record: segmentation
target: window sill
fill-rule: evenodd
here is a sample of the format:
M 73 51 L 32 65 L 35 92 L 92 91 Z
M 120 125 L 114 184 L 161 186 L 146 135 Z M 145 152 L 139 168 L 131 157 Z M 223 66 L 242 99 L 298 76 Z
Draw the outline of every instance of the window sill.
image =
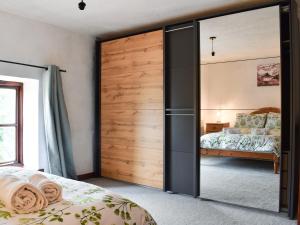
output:
M 25 166 L 21 163 L 13 162 L 9 162 L 11 163 L 2 163 L 1 162 L 0 167 L 11 166 L 19 167 L 23 167 Z

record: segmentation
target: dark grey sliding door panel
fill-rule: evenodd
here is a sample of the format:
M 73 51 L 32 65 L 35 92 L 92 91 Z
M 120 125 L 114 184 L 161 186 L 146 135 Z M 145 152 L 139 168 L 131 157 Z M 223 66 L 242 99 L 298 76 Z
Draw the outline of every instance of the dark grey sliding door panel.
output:
M 194 80 L 192 76 L 191 75 L 194 71 L 192 67 L 185 67 L 181 68 L 169 68 L 168 73 L 170 75 L 167 79 L 167 83 L 169 84 L 168 93 L 169 98 L 167 107 L 171 109 L 179 109 L 177 108 L 186 109 L 193 109 L 193 87 L 192 87 Z
M 297 212 L 298 202 L 299 180 L 299 161 L 300 139 L 300 79 L 300 75 L 299 66 L 300 62 L 299 27 L 299 22 L 297 16 L 297 10 L 298 8 L 295 0 L 292 0 L 290 7 L 290 45 L 290 67 L 292 81 L 291 84 L 291 122 L 291 144 L 291 148 L 289 168 L 289 177 L 291 178 L 289 184 L 289 214 L 290 218 L 295 218 Z
M 198 81 L 199 77 L 198 71 L 198 53 L 197 29 L 196 23 L 193 22 L 189 23 L 165 28 L 165 190 L 171 192 L 191 195 L 195 197 L 199 195 L 199 159 L 198 148 L 199 144 L 198 127 L 198 105 L 199 99 L 198 95 L 199 89 Z
M 281 33 L 281 50 L 282 86 L 282 134 L 281 169 L 280 207 L 282 211 L 288 209 L 289 218 L 295 218 L 297 210 L 298 198 L 299 172 L 299 163 L 300 137 L 300 82 L 299 65 L 300 61 L 299 52 L 299 29 L 297 15 L 297 7 L 296 2 L 293 0 L 289 3 L 281 4 L 280 11 Z
M 290 22 L 289 13 L 289 5 L 285 6 L 280 6 L 280 24 L 281 46 L 281 77 L 282 75 L 281 84 L 281 100 L 281 116 L 282 121 L 281 130 L 285 132 L 280 133 L 282 134 L 280 165 L 282 164 L 280 174 L 281 174 L 280 185 L 280 210 L 285 212 L 288 208 L 289 203 L 288 200 L 288 190 L 289 168 L 284 165 L 288 165 L 288 160 L 290 155 L 291 145 L 290 134 L 291 136 L 291 103 L 291 96 L 290 87 L 291 83 L 290 64 L 290 44 L 289 46 L 290 38 L 290 33 L 289 20 Z
M 193 155 L 188 153 L 182 152 L 171 151 L 170 154 L 170 171 L 169 190 L 170 190 L 176 193 L 182 193 L 186 194 L 193 195 L 194 186 L 193 181 L 193 174 L 195 174 L 190 171 L 193 171 L 193 166 L 191 162 L 193 161 Z
M 167 114 L 167 119 L 166 117 L 167 123 L 168 136 L 169 144 L 169 148 L 173 150 L 172 151 L 189 153 L 191 154 L 193 153 L 194 143 L 193 131 L 194 123 L 194 119 L 192 114 L 190 115 L 181 115 L 173 114 L 173 117 L 169 114 Z

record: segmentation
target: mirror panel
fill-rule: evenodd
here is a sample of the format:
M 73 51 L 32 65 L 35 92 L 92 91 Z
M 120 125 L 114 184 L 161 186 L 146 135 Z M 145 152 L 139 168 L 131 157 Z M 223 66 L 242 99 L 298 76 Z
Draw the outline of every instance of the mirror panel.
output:
M 201 155 L 200 176 L 200 197 L 213 200 L 273 211 L 279 211 L 280 168 L 281 142 L 281 107 L 280 24 L 279 7 L 276 6 L 199 21 L 201 66 L 200 87 L 201 143 L 200 151 Z

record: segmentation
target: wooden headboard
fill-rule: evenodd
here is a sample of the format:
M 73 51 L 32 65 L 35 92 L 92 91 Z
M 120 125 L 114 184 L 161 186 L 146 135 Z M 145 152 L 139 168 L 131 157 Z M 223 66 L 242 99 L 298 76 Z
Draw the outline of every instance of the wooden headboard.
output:
M 250 113 L 251 115 L 258 114 L 268 113 L 271 112 L 275 113 L 279 113 L 282 111 L 278 108 L 274 107 L 263 107 L 265 108 L 261 108 L 257 110 Z

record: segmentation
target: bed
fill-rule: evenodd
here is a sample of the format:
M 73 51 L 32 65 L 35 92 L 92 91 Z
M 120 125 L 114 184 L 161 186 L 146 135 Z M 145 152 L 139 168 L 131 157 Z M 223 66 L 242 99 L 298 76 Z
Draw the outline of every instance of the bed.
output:
M 262 160 L 273 161 L 274 169 L 274 173 L 277 174 L 279 169 L 280 147 L 280 142 L 281 140 L 280 135 L 263 135 L 243 134 L 239 133 L 235 134 L 229 134 L 222 131 L 222 132 L 211 133 L 202 135 L 200 139 L 200 154 L 203 156 L 214 156 L 229 157 L 242 158 Z M 251 115 L 259 115 L 273 113 L 280 113 L 280 109 L 272 107 L 264 107 L 249 114 Z
M 4 204 L 0 201 L 0 225 L 56 225 L 60 224 L 73 225 L 142 225 L 156 225 L 156 223 L 147 211 L 135 203 L 129 200 L 100 187 L 86 183 L 72 180 L 49 174 L 43 173 L 45 175 L 50 179 L 62 185 L 63 187 L 63 201 L 50 205 L 46 209 L 30 214 L 18 214 L 6 208 Z M 5 175 L 14 175 L 23 179 L 28 177 L 38 172 L 15 167 L 0 167 L 0 176 Z

